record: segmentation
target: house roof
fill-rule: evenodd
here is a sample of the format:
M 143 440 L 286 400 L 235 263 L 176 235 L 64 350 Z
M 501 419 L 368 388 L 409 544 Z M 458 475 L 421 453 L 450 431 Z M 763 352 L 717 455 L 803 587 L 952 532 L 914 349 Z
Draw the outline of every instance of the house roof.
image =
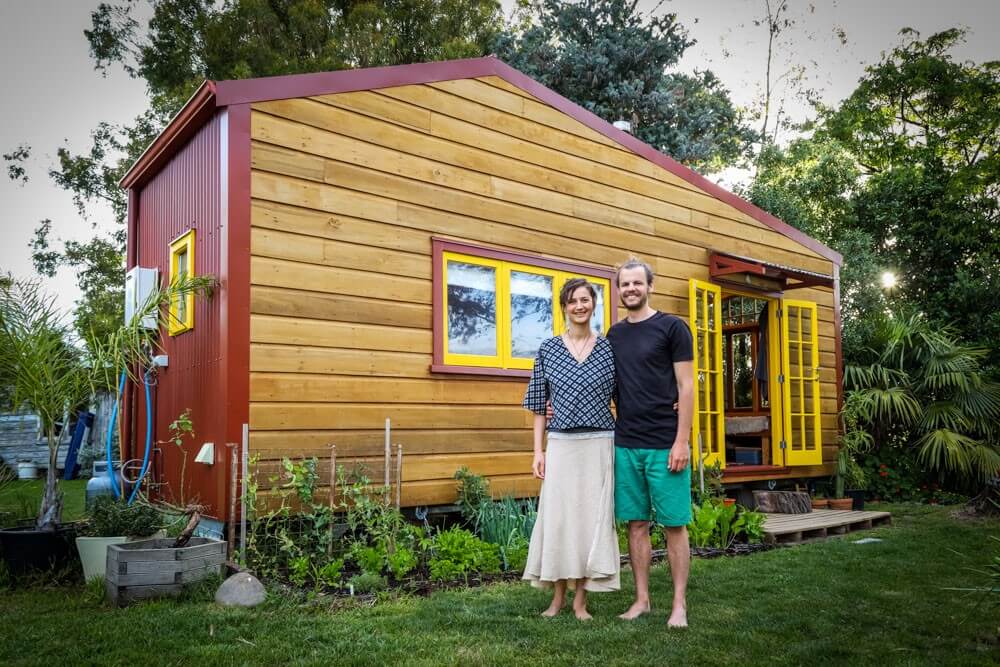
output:
M 139 188 L 152 177 L 218 109 L 234 105 L 452 80 L 496 76 L 521 89 L 642 157 L 838 265 L 844 261 L 839 253 L 676 161 L 494 57 L 478 58 L 386 67 L 212 82 L 207 79 L 161 133 L 131 167 L 119 184 L 125 188 Z

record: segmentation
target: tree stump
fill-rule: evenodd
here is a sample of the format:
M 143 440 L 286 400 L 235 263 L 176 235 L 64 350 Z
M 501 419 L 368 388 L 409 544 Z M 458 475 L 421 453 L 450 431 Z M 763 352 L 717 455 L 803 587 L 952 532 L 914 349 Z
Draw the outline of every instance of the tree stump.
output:
M 754 490 L 753 496 L 758 510 L 762 512 L 795 514 L 812 512 L 811 503 L 808 493 L 791 491 L 772 491 Z

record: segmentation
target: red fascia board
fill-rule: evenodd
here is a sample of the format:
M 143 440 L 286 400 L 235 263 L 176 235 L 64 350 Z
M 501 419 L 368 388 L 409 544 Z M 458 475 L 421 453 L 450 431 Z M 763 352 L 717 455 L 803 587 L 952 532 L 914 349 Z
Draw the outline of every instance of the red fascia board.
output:
M 478 58 L 373 68 L 213 82 L 208 81 L 202 86 L 212 86 L 216 107 L 284 99 L 295 98 L 489 76 L 497 76 L 709 194 L 806 247 L 839 266 L 844 261 L 840 254 L 674 160 L 531 78 L 494 57 Z M 156 147 L 173 126 L 182 123 L 181 115 L 192 105 L 193 98 L 150 148 Z M 136 180 L 130 176 L 141 165 L 138 161 L 126 176 L 130 183 Z M 175 137 L 161 143 L 168 144 L 181 140 Z
M 212 117 L 216 109 L 216 83 L 207 79 L 196 91 L 164 129 L 133 164 L 118 184 L 123 188 L 139 188 L 150 178 Z

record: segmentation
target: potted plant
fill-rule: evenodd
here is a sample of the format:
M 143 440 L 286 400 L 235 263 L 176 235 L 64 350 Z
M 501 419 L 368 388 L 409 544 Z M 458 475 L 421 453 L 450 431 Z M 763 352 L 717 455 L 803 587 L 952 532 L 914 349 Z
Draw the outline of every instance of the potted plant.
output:
M 160 323 L 164 322 L 166 306 L 173 300 L 189 293 L 210 291 L 215 279 L 193 276 L 184 278 L 152 294 L 130 321 L 106 340 L 87 339 L 85 346 L 75 335 L 72 326 L 56 306 L 55 297 L 46 293 L 33 281 L 0 281 L 0 376 L 7 379 L 13 409 L 27 408 L 37 414 L 48 445 L 48 467 L 39 510 L 33 527 L 0 530 L 0 550 L 14 579 L 31 570 L 44 569 L 73 559 L 75 527 L 62 525 L 62 499 L 57 472 L 59 443 L 70 421 L 63 417 L 87 401 L 96 388 L 116 391 L 118 371 L 123 368 L 130 373 L 147 361 L 151 350 L 157 350 L 158 329 L 148 330 L 142 326 L 142 321 L 154 313 Z
M 108 546 L 112 544 L 120 544 L 129 540 L 150 539 L 162 526 L 162 518 L 160 512 L 150 505 L 140 502 L 129 503 L 109 495 L 97 497 L 94 502 L 87 521 L 80 529 L 76 544 L 83 568 L 85 579 L 89 580 L 95 577 L 104 578 Z
M 844 433 L 838 453 L 835 481 L 835 501 L 830 501 L 834 509 L 857 510 L 864 509 L 864 488 L 867 482 L 865 471 L 858 462 L 857 457 L 870 450 L 874 443 L 873 435 L 859 427 L 858 404 L 859 398 L 857 394 L 850 394 L 847 399 L 841 414 L 844 426 Z M 845 485 L 851 490 L 845 492 Z

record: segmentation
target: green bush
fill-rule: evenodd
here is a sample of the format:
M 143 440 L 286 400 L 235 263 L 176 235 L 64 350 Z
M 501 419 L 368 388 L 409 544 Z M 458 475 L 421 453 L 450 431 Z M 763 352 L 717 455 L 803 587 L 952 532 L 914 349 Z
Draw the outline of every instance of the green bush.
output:
M 699 548 L 713 547 L 727 549 L 741 536 L 752 544 L 762 542 L 764 536 L 763 527 L 765 515 L 735 504 L 727 505 L 720 499 L 707 498 L 700 505 L 692 503 L 692 520 L 688 527 L 689 537 L 692 545 Z
M 387 565 L 389 570 L 398 581 L 403 578 L 416 567 L 419 561 L 417 556 L 411 548 L 400 546 L 392 554 L 387 557 Z
M 357 594 L 373 593 L 387 589 L 388 583 L 386 578 L 378 574 L 366 573 L 362 573 L 351 577 L 348 581 L 349 585 L 353 587 L 353 591 Z
M 464 577 L 471 573 L 497 573 L 501 571 L 500 550 L 498 546 L 481 540 L 469 531 L 458 527 L 453 527 L 434 536 L 429 545 L 432 556 L 429 561 L 430 576 L 432 580 L 448 580 Z
M 482 506 L 493 501 L 489 487 L 489 480 L 484 477 L 470 471 L 467 467 L 463 466 L 453 476 L 458 481 L 457 490 L 457 504 L 464 519 L 470 524 L 474 524 Z
M 142 502 L 129 503 L 111 496 L 99 496 L 94 502 L 89 514 L 88 520 L 80 534 L 95 537 L 109 537 L 120 536 L 139 537 L 152 535 L 164 526 L 161 513 L 153 507 Z

